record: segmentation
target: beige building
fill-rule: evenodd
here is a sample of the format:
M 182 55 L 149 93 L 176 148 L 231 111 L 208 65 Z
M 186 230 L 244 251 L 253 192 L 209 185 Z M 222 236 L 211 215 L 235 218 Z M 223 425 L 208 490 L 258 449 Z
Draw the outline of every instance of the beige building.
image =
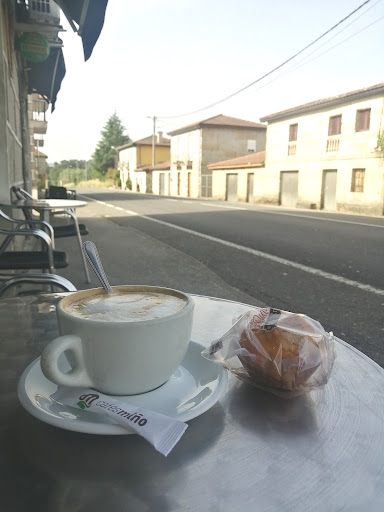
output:
M 246 154 L 264 150 L 266 137 L 266 126 L 263 124 L 221 115 L 216 116 L 169 132 L 171 136 L 171 161 L 170 174 L 164 189 L 166 194 L 175 196 L 192 197 L 212 197 L 212 171 L 208 166 L 213 163 Z
M 384 131 L 384 83 L 316 101 L 263 117 L 261 121 L 268 122 L 265 170 L 255 175 L 254 190 L 254 201 L 258 203 L 267 203 L 291 207 L 299 207 L 377 215 L 383 215 L 384 174 L 383 163 L 383 146 L 378 135 Z
M 254 188 L 255 174 L 258 176 L 264 172 L 265 158 L 265 151 L 252 153 L 233 159 L 223 161 L 208 165 L 208 169 L 212 172 L 212 198 L 216 200 L 237 201 L 254 203 Z
M 152 193 L 160 195 L 170 195 L 171 180 L 170 163 L 170 159 L 168 161 L 158 164 L 153 168 L 152 177 Z
M 169 162 L 170 156 L 170 139 L 165 138 L 160 131 L 155 138 L 155 146 L 153 149 L 153 135 L 116 148 L 118 153 L 118 167 L 120 171 L 121 186 L 122 190 L 130 189 L 137 192 L 148 193 L 152 193 L 152 172 L 157 165 L 165 162 Z M 155 166 L 151 165 L 154 155 Z

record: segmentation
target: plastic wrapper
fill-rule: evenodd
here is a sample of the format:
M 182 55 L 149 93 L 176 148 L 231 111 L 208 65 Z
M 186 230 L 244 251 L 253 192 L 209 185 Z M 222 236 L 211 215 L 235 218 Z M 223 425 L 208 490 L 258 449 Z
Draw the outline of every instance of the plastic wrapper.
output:
M 328 382 L 336 355 L 334 337 L 332 333 L 327 333 L 319 322 L 303 314 L 298 314 L 272 308 L 263 308 L 250 311 L 237 318 L 232 326 L 223 336 L 212 342 L 210 346 L 201 353 L 204 357 L 225 367 L 238 378 L 255 386 L 280 396 L 289 398 L 322 386 Z

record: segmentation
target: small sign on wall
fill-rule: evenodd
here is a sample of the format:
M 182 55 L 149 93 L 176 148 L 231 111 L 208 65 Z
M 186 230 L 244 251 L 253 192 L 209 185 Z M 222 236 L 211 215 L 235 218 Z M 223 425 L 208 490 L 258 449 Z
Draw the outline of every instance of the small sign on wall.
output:
M 19 47 L 21 54 L 25 57 L 27 61 L 35 63 L 39 63 L 45 61 L 48 57 L 50 52 L 50 48 L 49 44 L 47 40 L 42 34 L 35 32 L 27 32 L 22 35 L 19 41 Z

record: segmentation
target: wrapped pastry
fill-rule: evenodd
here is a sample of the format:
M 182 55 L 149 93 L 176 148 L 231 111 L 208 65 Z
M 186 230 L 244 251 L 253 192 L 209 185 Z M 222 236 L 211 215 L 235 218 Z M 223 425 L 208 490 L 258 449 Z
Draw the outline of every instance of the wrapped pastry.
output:
M 279 395 L 299 394 L 313 388 L 324 385 L 328 380 L 335 356 L 333 335 L 325 331 L 320 323 L 303 314 L 297 314 L 271 308 L 264 308 L 247 312 L 239 318 L 229 330 L 219 339 L 214 341 L 201 355 L 224 366 L 238 377 L 258 387 L 274 392 Z

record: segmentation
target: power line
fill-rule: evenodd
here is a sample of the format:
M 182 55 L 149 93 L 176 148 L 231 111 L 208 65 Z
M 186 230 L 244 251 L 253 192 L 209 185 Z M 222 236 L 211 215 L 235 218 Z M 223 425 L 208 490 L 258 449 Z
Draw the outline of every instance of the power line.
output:
M 288 73 L 294 71 L 303 65 L 307 64 L 310 62 L 327 53 L 338 46 L 343 43 L 372 26 L 377 23 L 383 19 L 384 19 L 384 16 L 381 16 L 381 17 L 352 34 L 319 54 L 314 56 L 311 60 L 306 60 L 308 56 L 306 57 L 296 65 L 291 68 L 291 69 L 286 72 Z M 311 55 L 315 52 L 313 52 L 309 55 Z
M 370 10 L 375 6 L 383 0 L 378 0 L 368 8 L 362 13 L 326 41 L 320 45 L 310 53 L 303 58 L 298 64 L 305 61 L 307 58 L 317 52 L 321 48 L 327 44 L 335 38 L 353 24 L 357 21 Z M 377 22 L 383 18 L 376 19 L 377 20 L 356 32 L 339 43 L 331 47 L 325 51 L 320 54 L 321 55 L 332 49 L 336 47 L 343 42 L 358 34 L 364 30 Z M 296 69 L 298 67 L 295 63 L 292 69 Z M 316 58 L 316 57 L 307 62 L 310 62 Z
M 365 0 L 362 4 L 346 16 L 325 32 L 292 56 L 279 65 L 274 68 L 270 71 L 249 84 L 225 97 L 213 103 L 206 106 L 187 113 L 185 113 L 173 116 L 158 116 L 157 119 L 173 119 L 183 117 L 197 113 L 202 111 L 207 110 L 219 104 L 224 102 L 251 87 L 276 71 L 294 59 L 301 54 L 343 23 L 370 2 L 372 0 Z
M 382 20 L 384 16 L 381 17 L 345 38 L 319 54 L 314 56 L 311 60 L 307 60 L 310 55 L 312 55 L 320 49 L 323 45 L 322 45 L 313 52 L 308 55 L 298 63 L 294 65 L 290 68 L 257 88 L 256 91 L 260 90 L 275 81 L 286 75 L 313 61 L 322 56 L 353 37 L 367 29 Z M 336 35 L 338 35 L 343 31 L 341 31 Z

